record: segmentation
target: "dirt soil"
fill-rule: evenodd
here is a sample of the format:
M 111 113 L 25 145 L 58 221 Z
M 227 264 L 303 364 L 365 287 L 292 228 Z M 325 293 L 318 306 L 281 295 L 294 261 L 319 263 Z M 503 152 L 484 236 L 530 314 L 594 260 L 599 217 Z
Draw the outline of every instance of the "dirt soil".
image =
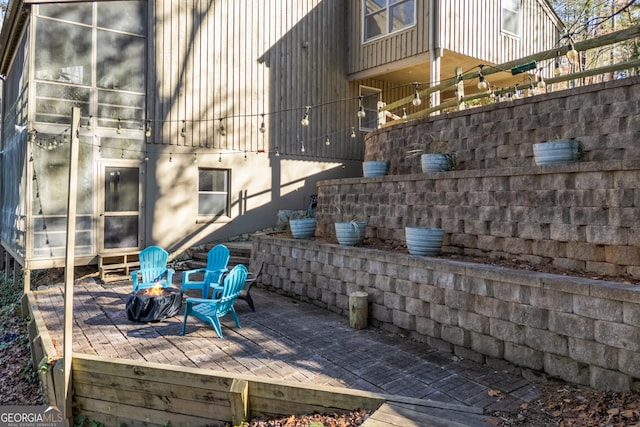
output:
M 571 427 L 640 427 L 640 391 L 616 393 L 599 391 L 583 386 L 575 386 L 559 382 L 538 384 L 539 398 L 522 406 L 515 412 L 494 412 L 486 414 L 492 416 L 496 426 L 504 427 L 517 426 L 548 427 L 552 426 Z M 19 316 L 21 289 L 15 289 L 11 283 L 1 282 L 0 287 L 0 379 L 0 405 L 39 405 L 45 403 L 37 373 L 33 370 L 28 342 L 27 321 Z M 347 427 L 360 426 L 370 414 L 366 411 L 358 410 L 345 414 L 297 414 L 275 419 L 254 418 L 242 427 Z M 501 266 L 560 274 L 566 274 L 636 284 L 640 282 L 626 277 L 605 277 L 576 272 L 563 271 L 547 266 L 532 265 L 514 260 L 494 259 L 476 257 L 446 256 L 450 258 Z M 63 273 L 60 269 L 48 271 L 33 280 L 34 285 L 63 282 Z M 365 241 L 365 246 L 383 250 L 406 251 L 404 247 L 391 245 L 380 241 Z M 76 270 L 76 279 L 97 273 L 90 267 Z

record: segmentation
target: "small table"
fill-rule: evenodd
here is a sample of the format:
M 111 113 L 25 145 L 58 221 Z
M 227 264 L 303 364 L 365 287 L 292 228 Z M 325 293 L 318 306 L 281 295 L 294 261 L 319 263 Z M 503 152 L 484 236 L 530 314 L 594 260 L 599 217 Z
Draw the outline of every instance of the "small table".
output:
M 157 288 L 148 288 L 131 293 L 127 298 L 126 303 L 126 311 L 128 320 L 139 322 L 157 322 L 176 315 L 179 311 L 182 304 L 182 300 L 180 292 L 177 288 L 170 287 Z

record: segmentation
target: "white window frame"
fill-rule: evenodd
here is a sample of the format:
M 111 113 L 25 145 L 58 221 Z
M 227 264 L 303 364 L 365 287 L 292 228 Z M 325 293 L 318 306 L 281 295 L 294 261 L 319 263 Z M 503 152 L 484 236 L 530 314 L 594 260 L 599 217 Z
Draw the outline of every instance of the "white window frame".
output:
M 231 178 L 231 170 L 229 169 L 208 167 L 198 167 L 197 197 L 198 204 L 197 202 L 198 221 L 216 219 L 218 218 L 227 220 L 230 216 L 230 200 Z M 206 191 L 200 190 L 200 173 L 204 171 L 219 172 L 224 172 L 226 175 L 226 187 L 224 191 Z M 201 213 L 200 198 L 201 195 L 225 195 L 225 211 L 219 214 L 215 213 Z
M 521 37 L 522 27 L 522 0 L 501 0 L 501 31 L 506 34 L 517 37 Z M 506 28 L 506 22 L 508 13 L 516 16 L 516 22 L 517 26 L 516 31 L 512 31 L 512 29 Z M 516 9 L 513 9 L 515 5 Z
M 416 25 L 417 15 L 416 9 L 417 7 L 417 0 L 385 0 L 386 4 L 374 13 L 382 13 L 386 15 L 386 26 L 382 34 L 367 38 L 366 29 L 366 25 L 367 17 L 373 14 L 367 14 L 366 4 L 367 0 L 362 0 L 361 4 L 362 8 L 362 42 L 367 43 L 371 41 L 385 37 L 398 32 L 403 31 Z M 412 22 L 400 28 L 392 30 L 393 26 L 390 12 L 392 8 L 404 3 L 413 4 L 413 11 Z

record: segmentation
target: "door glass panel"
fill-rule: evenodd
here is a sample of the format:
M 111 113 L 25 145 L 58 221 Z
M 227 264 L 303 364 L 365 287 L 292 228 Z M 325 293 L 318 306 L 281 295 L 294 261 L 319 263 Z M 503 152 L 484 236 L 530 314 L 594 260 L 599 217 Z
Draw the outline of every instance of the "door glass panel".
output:
M 105 179 L 105 212 L 115 212 L 138 211 L 139 200 L 138 187 L 138 168 L 129 168 L 107 167 Z
M 104 217 L 104 249 L 127 248 L 137 248 L 139 244 L 139 169 L 135 167 L 105 167 L 104 204 L 105 208 Z

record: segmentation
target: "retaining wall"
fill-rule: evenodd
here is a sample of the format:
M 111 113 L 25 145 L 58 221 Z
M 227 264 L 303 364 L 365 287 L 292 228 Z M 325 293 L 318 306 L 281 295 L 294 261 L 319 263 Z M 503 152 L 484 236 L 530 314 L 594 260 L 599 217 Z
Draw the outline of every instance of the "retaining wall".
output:
M 602 275 L 640 277 L 640 84 L 640 77 L 626 79 L 466 110 L 399 124 L 373 132 L 366 137 L 366 160 L 389 160 L 391 165 L 389 176 L 322 181 L 318 185 L 317 236 L 334 237 L 333 224 L 339 217 L 336 205 L 360 220 L 368 220 L 367 237 L 404 244 L 404 226 L 437 226 L 445 230 L 444 252 L 510 258 Z M 533 158 L 533 143 L 558 138 L 579 140 L 584 151 L 582 161 L 563 165 L 535 166 Z M 421 172 L 419 157 L 407 157 L 408 151 L 421 147 L 430 152 L 435 138 L 447 140 L 457 160 L 456 171 L 425 174 Z
M 264 235 L 254 235 L 253 254 L 263 256 L 266 268 L 261 277 L 262 285 L 348 316 L 348 296 L 353 291 L 366 291 L 369 296 L 369 321 L 373 326 L 407 335 L 430 346 L 503 369 L 509 369 L 526 376 L 545 375 L 601 389 L 623 390 L 640 389 L 640 288 L 633 285 L 527 271 L 435 258 L 413 256 L 403 253 L 329 244 L 308 240 L 297 240 Z

